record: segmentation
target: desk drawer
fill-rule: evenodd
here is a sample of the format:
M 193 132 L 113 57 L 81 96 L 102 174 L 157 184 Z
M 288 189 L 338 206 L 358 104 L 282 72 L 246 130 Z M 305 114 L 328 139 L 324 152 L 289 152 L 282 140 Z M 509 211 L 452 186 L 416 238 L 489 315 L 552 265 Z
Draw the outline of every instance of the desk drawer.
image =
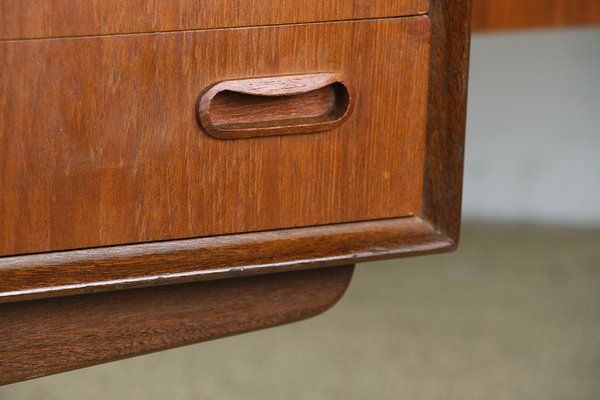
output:
M 2 0 L 0 11 L 0 39 L 22 39 L 96 35 L 175 31 L 268 25 L 366 19 L 421 15 L 429 11 L 429 0 L 345 0 L 341 1 L 327 0 L 161 0 L 157 1 L 133 0 L 71 1 L 59 0 Z
M 421 209 L 428 84 L 429 20 L 427 16 L 376 20 L 133 35 L 0 42 L 0 59 L 4 61 L 0 76 L 0 187 L 0 256 L 167 240 L 418 215 Z M 343 75 L 354 91 L 354 112 L 339 126 L 326 132 L 227 140 L 211 137 L 201 128 L 196 115 L 197 96 L 217 81 L 308 73 L 334 73 Z

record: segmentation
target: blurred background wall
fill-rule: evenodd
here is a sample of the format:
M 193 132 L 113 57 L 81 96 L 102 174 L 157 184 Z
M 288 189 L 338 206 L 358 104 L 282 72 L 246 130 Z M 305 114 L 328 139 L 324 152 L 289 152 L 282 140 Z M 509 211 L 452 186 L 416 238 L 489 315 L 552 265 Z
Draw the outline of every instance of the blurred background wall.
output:
M 468 220 L 512 221 L 591 226 L 600 226 L 600 28 L 528 31 L 512 33 L 474 34 L 472 43 L 464 195 L 464 215 Z

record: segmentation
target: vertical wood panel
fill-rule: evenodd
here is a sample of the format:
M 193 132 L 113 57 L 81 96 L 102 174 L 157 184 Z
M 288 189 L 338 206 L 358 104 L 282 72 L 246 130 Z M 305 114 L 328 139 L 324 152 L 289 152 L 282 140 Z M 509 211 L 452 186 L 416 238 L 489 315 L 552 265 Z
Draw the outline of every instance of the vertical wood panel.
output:
M 425 164 L 422 218 L 430 223 L 452 243 L 451 248 L 457 248 L 460 233 L 462 190 L 469 62 L 471 0 L 433 0 L 430 15 L 432 29 L 431 34 L 430 82 L 428 98 L 428 114 L 425 156 Z

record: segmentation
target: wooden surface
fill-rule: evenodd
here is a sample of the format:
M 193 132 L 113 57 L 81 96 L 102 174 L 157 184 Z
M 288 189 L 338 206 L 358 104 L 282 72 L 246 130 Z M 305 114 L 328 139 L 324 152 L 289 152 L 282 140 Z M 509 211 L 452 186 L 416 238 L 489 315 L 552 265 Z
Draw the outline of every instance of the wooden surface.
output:
M 51 40 L 0 42 L 0 184 L 7 195 L 0 196 L 0 255 L 155 240 L 367 219 L 374 221 L 74 251 L 1 258 L 0 272 L 5 304 L 0 304 L 0 378 L 9 382 L 276 324 L 313 315 L 334 303 L 348 284 L 350 270 L 338 268 L 241 278 L 235 276 L 311 268 L 445 250 L 456 247 L 459 236 L 470 11 L 469 0 L 432 0 L 429 17 L 258 28 Z M 335 71 L 349 78 L 357 93 L 356 111 L 344 125 L 331 133 L 266 138 L 225 141 L 207 137 L 198 127 L 193 108 L 197 95 L 210 84 L 225 79 Z M 58 1 L 4 3 L 0 15 L 2 38 L 122 33 L 161 29 L 187 29 L 186 10 L 153 12 L 132 18 L 133 2 L 121 7 L 95 1 L 67 6 Z M 239 15 L 250 24 L 277 21 L 351 10 L 352 18 L 366 17 L 357 10 L 392 10 L 426 2 L 320 2 L 321 8 L 309 8 L 278 1 L 283 13 L 247 10 Z M 212 10 L 210 20 L 218 24 L 232 22 Z M 231 279 L 182 284 L 188 280 L 225 278 Z M 81 293 L 125 288 L 129 290 L 74 295 Z M 135 286 L 181 284 L 139 289 Z M 71 296 L 13 302 L 60 295 Z
M 532 28 L 596 25 L 600 24 L 600 1 L 594 0 L 473 0 L 473 30 L 478 31 Z
M 0 185 L 3 191 L 0 201 L 0 256 L 194 237 L 416 215 L 421 211 L 429 49 L 429 18 L 419 17 L 335 23 L 71 39 L 0 42 Z M 226 79 L 331 71 L 343 74 L 356 91 L 356 110 L 342 126 L 326 133 L 229 141 L 214 139 L 202 132 L 194 115 L 197 95 L 214 82 Z
M 5 304 L 0 305 L 0 384 L 8 383 L 150 352 L 285 323 L 313 316 L 329 308 L 341 297 L 350 281 L 354 267 L 349 266 L 317 270 L 171 286 Z
M 351 114 L 354 107 L 355 96 L 342 74 L 336 73 L 320 73 L 318 74 L 286 75 L 275 77 L 246 79 L 220 82 L 207 89 L 199 98 L 197 108 L 199 120 L 204 130 L 213 137 L 225 139 L 234 139 L 280 135 L 325 132 L 340 126 Z
M 264 25 L 371 18 L 414 15 L 426 12 L 428 7 L 428 0 L 365 1 L 361 0 L 344 0 L 334 1 L 312 0 L 183 0 L 154 1 L 140 0 L 99 0 L 79 1 L 49 0 L 2 0 L 0 8 L 0 39 L 14 39 L 48 37 L 83 36 L 105 34 L 168 31 Z
M 470 24 L 471 0 L 432 0 L 430 12 L 431 26 L 431 50 L 429 80 L 427 130 L 426 138 L 422 212 L 420 216 L 448 238 L 451 244 L 447 250 L 455 249 L 458 244 L 460 232 L 464 152 L 470 43 Z
M 24 256 L 0 258 L 0 302 L 6 302 L 146 286 L 162 285 L 205 280 L 210 280 L 353 263 L 381 259 L 442 251 L 454 245 L 453 241 L 417 217 L 296 229 L 144 244 L 131 246 L 122 246 Z
M 427 126 L 424 147 L 424 176 L 416 185 L 422 188 L 422 202 L 416 206 L 421 216 L 414 217 L 246 234 L 108 248 L 97 248 L 69 253 L 60 252 L 2 259 L 0 266 L 2 300 L 7 301 L 183 282 L 333 265 L 452 249 L 457 245 L 459 232 L 469 37 L 469 3 L 465 1 L 434 1 L 432 5 L 432 61 L 429 80 Z M 397 162 L 402 154 L 393 149 L 396 140 L 375 142 L 379 148 L 376 152 L 364 139 L 369 133 L 374 138 L 404 110 L 383 107 L 374 118 L 360 118 L 359 111 L 353 115 L 367 128 L 350 141 L 342 134 L 321 153 L 349 164 L 349 169 L 341 188 L 346 193 L 357 186 L 352 179 L 362 178 L 368 183 L 389 171 L 377 169 L 375 164 L 390 150 L 392 161 Z M 310 169 L 301 161 L 311 157 L 311 152 L 297 154 L 305 140 L 331 140 L 318 135 L 306 135 L 306 137 L 266 138 L 270 143 L 264 154 L 280 164 L 295 184 L 284 187 L 289 204 L 274 204 L 291 210 L 301 200 L 307 187 L 318 192 L 329 188 L 310 178 L 326 176 L 316 163 Z M 309 202 L 304 203 L 302 211 L 327 217 L 326 212 L 334 208 L 352 211 L 373 206 L 372 198 L 381 198 L 385 194 L 417 190 L 408 184 L 394 186 L 381 186 L 367 197 L 343 199 L 336 203 L 325 202 L 326 207 L 311 207 Z M 82 216 L 82 222 L 69 227 L 78 210 L 64 209 L 55 211 L 69 232 L 79 231 L 85 237 L 90 222 L 101 223 L 112 212 L 109 206 L 119 203 L 118 196 L 99 209 L 101 216 Z M 164 205 L 163 214 L 150 215 L 158 221 L 170 221 L 178 218 L 177 212 L 190 213 L 189 209 L 170 209 L 170 196 L 157 185 L 149 191 L 144 211 L 154 204 Z M 242 176 L 226 173 L 237 168 L 224 168 L 224 172 L 210 170 L 212 182 L 230 178 L 230 187 L 237 185 L 239 195 L 247 186 L 248 172 Z M 96 194 L 123 194 L 119 190 L 128 186 L 125 176 L 117 189 L 108 184 Z M 392 25 L 418 20 L 428 24 L 424 18 L 379 21 L 375 24 Z M 202 170 L 189 187 L 195 188 L 206 182 Z M 317 32 L 345 24 L 311 25 Z M 286 150 L 297 163 L 286 162 L 277 155 Z M 239 166 L 239 158 L 223 158 L 223 165 Z M 387 71 L 379 70 L 385 78 L 380 81 L 386 85 L 395 79 Z M 259 183 L 271 184 L 274 175 L 265 173 L 266 177 L 253 187 L 259 191 Z M 131 190 L 131 204 L 138 200 L 142 190 Z M 45 194 L 53 201 L 65 195 L 59 192 Z M 255 204 L 263 204 L 270 194 L 263 192 Z M 243 224 L 245 215 L 237 211 L 235 223 Z M 302 33 L 307 27 L 278 27 L 278 29 L 300 29 L 293 34 Z M 14 154 L 31 154 L 30 148 L 21 147 Z M 218 213 L 211 217 L 217 222 L 228 214 Z M 153 182 L 150 168 L 142 178 Z M 186 167 L 178 176 L 196 172 Z M 277 220 L 268 208 L 263 215 Z M 32 232 L 18 225 L 25 237 Z M 28 222 L 25 211 L 17 221 Z M 411 153 L 413 166 L 420 156 Z M 368 38 L 383 28 L 372 28 Z M 330 177 L 339 182 L 340 171 Z M 407 172 L 395 168 L 392 173 L 402 174 Z M 417 58 L 413 65 L 420 68 L 421 60 Z M 219 140 L 208 139 L 207 143 L 223 143 Z M 166 164 L 172 167 L 179 161 L 173 160 Z M 407 96 L 414 107 L 414 96 Z M 143 228 L 148 230 L 144 224 L 130 229 Z M 238 205 L 238 195 L 231 200 Z M 370 27 L 373 22 L 360 22 Z M 374 91 L 386 91 L 383 86 Z M 307 146 L 314 152 L 319 148 Z M 24 202 L 13 198 L 15 204 Z M 390 92 L 390 97 L 401 98 Z M 403 53 L 394 47 L 394 53 Z M 132 215 L 123 213 L 125 219 Z M 55 175 L 64 173 L 62 168 Z M 142 145 L 134 141 L 130 145 Z M 31 180 L 23 170 L 23 176 Z

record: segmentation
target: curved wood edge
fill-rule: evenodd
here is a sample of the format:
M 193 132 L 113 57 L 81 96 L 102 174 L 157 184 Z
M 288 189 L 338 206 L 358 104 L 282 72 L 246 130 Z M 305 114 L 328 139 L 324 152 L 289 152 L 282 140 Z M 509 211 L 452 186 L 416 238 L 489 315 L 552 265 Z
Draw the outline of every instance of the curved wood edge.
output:
M 204 104 L 209 103 L 212 98 L 218 93 L 224 91 L 232 91 L 250 95 L 263 96 L 285 96 L 301 94 L 320 89 L 336 82 L 345 81 L 340 73 L 313 73 L 310 74 L 274 76 L 223 81 L 210 86 L 203 96 L 204 100 L 199 103 Z
M 237 139 L 268 136 L 323 132 L 333 129 L 346 121 L 353 112 L 355 99 L 354 90 L 345 77 L 339 73 L 311 73 L 313 74 L 290 75 L 232 80 L 218 82 L 210 86 L 199 95 L 196 108 L 197 116 L 201 126 L 209 135 L 219 139 Z M 300 119 L 295 119 L 292 124 L 284 124 L 277 126 L 254 126 L 245 128 L 223 129 L 213 123 L 211 112 L 211 104 L 214 98 L 221 92 L 228 91 L 255 96 L 292 96 L 306 93 L 320 89 L 333 84 L 339 84 L 335 91 L 336 95 L 336 105 L 328 114 L 332 118 L 322 118 L 318 120 L 314 118 Z
M 205 282 L 31 301 L 0 305 L 0 385 L 180 346 L 296 321 L 317 315 L 332 307 L 344 294 L 352 277 L 353 265 L 334 268 Z
M 0 258 L 0 303 L 87 293 L 228 278 L 358 263 L 359 262 L 443 251 L 454 243 L 426 222 L 417 217 L 402 218 L 232 235 L 92 249 Z

